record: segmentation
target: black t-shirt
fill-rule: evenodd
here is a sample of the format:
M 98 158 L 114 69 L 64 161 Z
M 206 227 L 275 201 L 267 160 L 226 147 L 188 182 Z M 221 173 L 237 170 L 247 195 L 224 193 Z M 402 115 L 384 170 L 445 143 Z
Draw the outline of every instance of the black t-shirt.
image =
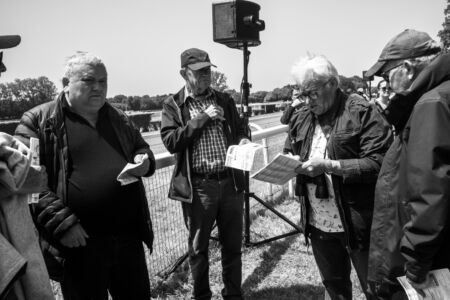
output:
M 68 206 L 75 212 L 88 235 L 95 236 L 114 234 L 134 234 L 137 230 L 137 222 L 139 210 L 139 189 L 137 183 L 123 186 L 116 180 L 117 176 L 127 163 L 116 135 L 107 115 L 100 110 L 99 117 L 95 128 L 90 125 L 84 118 L 66 108 L 65 122 L 68 140 L 69 164 L 67 198 Z

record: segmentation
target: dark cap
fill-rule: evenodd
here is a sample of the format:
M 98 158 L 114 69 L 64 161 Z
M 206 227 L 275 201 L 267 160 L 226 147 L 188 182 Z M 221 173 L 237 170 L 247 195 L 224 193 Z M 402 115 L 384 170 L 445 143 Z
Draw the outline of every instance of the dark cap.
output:
M 366 76 L 380 75 L 400 65 L 405 59 L 419 57 L 438 53 L 441 49 L 437 42 L 432 39 L 427 33 L 418 31 L 411 29 L 407 29 L 402 32 L 391 39 L 383 49 L 377 62 L 366 72 Z
M 211 63 L 207 52 L 204 51 L 196 48 L 192 48 L 184 51 L 181 55 L 181 68 L 188 67 L 192 70 L 198 70 L 207 67 L 212 66 L 217 67 Z
M 0 35 L 0 49 L 4 49 L 11 48 L 16 46 L 20 43 L 21 39 L 21 37 L 17 35 Z

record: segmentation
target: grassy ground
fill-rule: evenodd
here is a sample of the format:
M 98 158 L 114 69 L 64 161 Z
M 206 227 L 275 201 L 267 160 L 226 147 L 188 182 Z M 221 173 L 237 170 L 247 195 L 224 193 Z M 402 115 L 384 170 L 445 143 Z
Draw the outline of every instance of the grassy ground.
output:
M 249 300 L 295 299 L 324 299 L 324 291 L 316 265 L 310 248 L 305 248 L 303 237 L 299 234 L 260 246 L 243 249 L 243 287 L 245 298 Z M 180 269 L 166 280 L 155 281 L 153 295 L 154 299 L 189 299 L 192 288 L 187 264 L 185 262 Z M 291 230 L 290 226 L 285 223 L 273 214 L 261 209 L 255 208 L 252 217 L 251 236 L 253 241 L 271 237 Z M 210 250 L 210 281 L 214 299 L 221 299 L 220 292 L 222 287 L 219 245 L 212 240 Z M 298 221 L 299 211 L 299 204 L 293 200 L 286 200 L 276 205 L 277 209 L 294 221 Z M 355 275 L 353 272 L 352 277 L 354 284 L 354 299 L 364 299 Z

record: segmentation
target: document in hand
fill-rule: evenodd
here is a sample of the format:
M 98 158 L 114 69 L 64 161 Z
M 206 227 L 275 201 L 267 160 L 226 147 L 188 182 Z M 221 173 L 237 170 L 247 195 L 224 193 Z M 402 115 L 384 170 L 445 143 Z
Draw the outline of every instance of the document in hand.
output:
M 302 162 L 289 155 L 281 154 L 281 153 L 276 155 L 276 156 L 269 164 L 252 175 L 251 177 L 258 180 L 280 185 L 285 184 L 289 180 L 298 174 L 294 171 L 297 167 L 301 166 Z
M 439 300 L 450 299 L 450 273 L 449 269 L 438 269 L 429 272 L 428 276 L 430 276 L 430 284 L 428 287 L 418 290 L 413 287 L 406 278 L 405 276 L 398 277 L 398 280 L 404 289 L 407 295 L 409 300 Z
M 225 166 L 246 171 L 251 171 L 254 161 L 255 155 L 258 150 L 263 148 L 263 146 L 259 144 L 255 143 L 248 143 L 243 145 L 233 145 L 228 148 L 226 158 Z

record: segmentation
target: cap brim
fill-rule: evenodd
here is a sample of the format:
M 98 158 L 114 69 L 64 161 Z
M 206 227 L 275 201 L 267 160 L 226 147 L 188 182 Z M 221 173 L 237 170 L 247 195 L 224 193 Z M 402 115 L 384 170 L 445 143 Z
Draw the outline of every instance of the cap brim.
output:
M 18 35 L 8 35 L 4 36 L 0 36 L 0 49 L 6 49 L 11 48 L 16 46 L 20 43 L 21 39 L 22 38 Z
M 374 64 L 365 74 L 366 77 L 370 77 L 376 75 L 374 76 L 379 76 L 381 75 L 381 71 L 384 66 L 386 63 L 386 61 L 376 61 L 378 62 Z
M 190 69 L 195 71 L 206 67 L 210 67 L 211 66 L 216 67 L 215 65 L 209 62 L 197 62 L 199 63 L 189 64 L 187 67 Z

